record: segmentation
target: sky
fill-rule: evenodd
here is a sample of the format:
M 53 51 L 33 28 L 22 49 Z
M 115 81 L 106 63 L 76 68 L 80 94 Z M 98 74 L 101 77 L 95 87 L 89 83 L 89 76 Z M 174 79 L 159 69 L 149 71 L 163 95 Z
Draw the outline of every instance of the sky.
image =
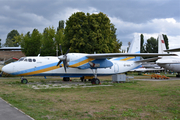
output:
M 108 16 L 111 21 L 117 29 L 116 33 L 118 40 L 122 41 L 123 44 L 122 49 L 126 49 L 128 42 L 132 41 L 135 33 L 139 33 L 144 35 L 145 40 L 151 37 L 157 38 L 159 34 L 166 34 L 169 40 L 169 48 L 180 48 L 180 0 L 0 0 L 0 39 L 2 40 L 2 44 L 4 44 L 8 33 L 14 29 L 21 33 L 25 34 L 29 31 L 32 32 L 36 28 L 42 33 L 46 27 L 52 27 L 57 28 L 60 20 L 66 21 L 73 13 L 79 12 L 90 13 L 90 14 L 102 12 Z

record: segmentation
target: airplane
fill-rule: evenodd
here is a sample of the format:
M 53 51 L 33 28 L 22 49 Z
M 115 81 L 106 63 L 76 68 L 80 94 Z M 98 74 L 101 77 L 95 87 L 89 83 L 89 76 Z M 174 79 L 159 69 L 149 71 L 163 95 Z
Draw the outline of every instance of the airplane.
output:
M 137 68 L 141 66 L 141 62 L 145 61 L 149 61 L 147 60 L 140 60 L 140 56 L 163 56 L 176 55 L 174 54 L 169 54 L 147 53 L 140 53 L 140 36 L 139 34 L 135 34 L 135 36 L 133 40 L 128 53 L 108 53 L 96 54 L 74 53 L 69 53 L 69 48 L 65 54 L 64 55 L 60 44 L 60 47 L 61 55 L 57 57 L 48 56 L 42 57 L 40 55 L 33 57 L 24 57 L 20 58 L 17 62 L 15 62 L 5 65 L 2 69 L 3 72 L 13 75 L 17 76 L 21 76 L 21 83 L 27 84 L 28 80 L 22 76 L 44 76 L 46 79 L 46 76 L 58 76 L 63 77 L 64 82 L 65 81 L 69 81 L 70 77 L 92 77 L 91 82 L 93 84 L 100 84 L 100 80 L 96 77 L 99 76 L 106 76 L 126 72 L 132 69 Z
M 148 71 L 146 72 L 151 71 L 160 71 L 165 69 L 163 68 L 162 68 L 153 62 L 154 63 L 151 63 L 147 62 L 149 63 L 145 62 L 147 63 L 142 63 L 142 67 L 135 69 L 129 71 L 135 72 L 139 72 L 140 75 L 142 71 L 143 72 L 145 72 Z
M 158 65 L 164 68 L 178 73 L 179 74 L 175 76 L 178 77 L 180 77 L 180 57 L 179 55 L 177 56 L 164 56 L 160 58 L 162 59 L 158 59 L 156 62 Z M 160 34 L 158 37 L 158 53 L 160 54 L 164 54 L 168 52 L 176 52 L 180 51 L 180 48 L 171 49 L 167 50 L 166 49 L 165 43 L 162 35 Z

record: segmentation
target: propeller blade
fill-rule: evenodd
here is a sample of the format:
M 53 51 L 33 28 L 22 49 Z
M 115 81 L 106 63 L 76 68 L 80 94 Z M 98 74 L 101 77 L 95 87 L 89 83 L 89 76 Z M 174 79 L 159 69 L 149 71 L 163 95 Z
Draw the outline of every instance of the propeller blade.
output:
M 63 64 L 65 72 L 66 72 L 66 61 L 63 61 Z
M 59 46 L 61 51 L 61 55 L 63 55 L 63 53 L 62 49 L 61 44 Z
M 60 60 L 56 66 L 57 66 L 63 61 Z
M 69 53 L 70 49 L 68 49 L 65 55 Z

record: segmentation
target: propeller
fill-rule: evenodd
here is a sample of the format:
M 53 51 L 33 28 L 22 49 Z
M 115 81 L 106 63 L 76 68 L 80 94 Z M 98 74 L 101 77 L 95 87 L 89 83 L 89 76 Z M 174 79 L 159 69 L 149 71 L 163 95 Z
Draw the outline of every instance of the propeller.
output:
M 69 54 L 70 49 L 68 49 L 66 53 L 63 55 L 63 53 L 61 45 L 59 45 L 61 53 L 61 56 L 58 57 L 59 61 L 57 64 L 58 67 L 62 61 L 63 63 L 63 64 L 65 72 L 66 72 L 67 64 L 68 61 L 67 56 L 68 52 Z

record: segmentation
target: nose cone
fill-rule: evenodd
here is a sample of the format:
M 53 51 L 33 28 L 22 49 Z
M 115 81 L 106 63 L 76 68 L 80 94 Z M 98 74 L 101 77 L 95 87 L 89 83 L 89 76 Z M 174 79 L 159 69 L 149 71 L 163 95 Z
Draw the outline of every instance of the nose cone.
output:
M 8 65 L 5 65 L 2 69 L 3 72 L 8 73 L 9 73 L 9 74 L 13 72 L 12 70 L 14 69 Z

